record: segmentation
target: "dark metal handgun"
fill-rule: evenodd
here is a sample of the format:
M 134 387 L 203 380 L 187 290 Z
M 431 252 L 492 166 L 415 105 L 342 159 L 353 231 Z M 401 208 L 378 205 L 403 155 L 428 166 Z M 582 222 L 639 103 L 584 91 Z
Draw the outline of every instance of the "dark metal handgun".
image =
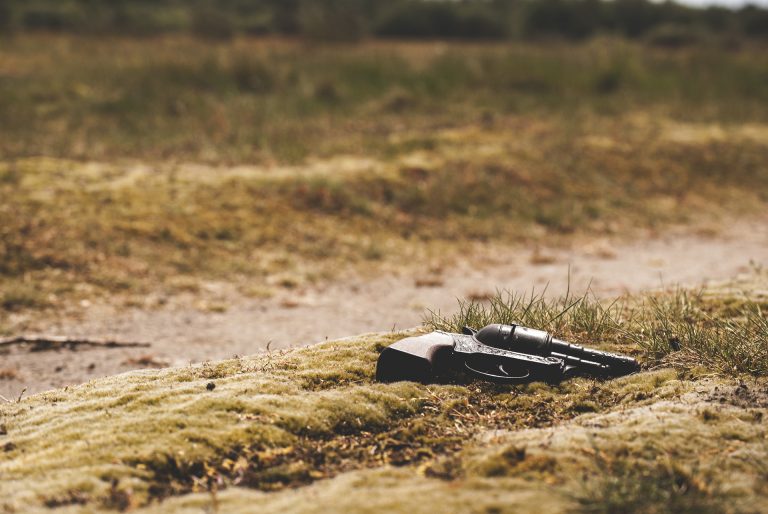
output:
M 383 350 L 377 364 L 376 379 L 383 382 L 389 382 L 405 380 L 429 383 L 453 370 L 463 371 L 482 379 L 505 383 L 520 383 L 538 381 L 556 383 L 569 376 L 581 373 L 604 377 L 612 377 L 624 375 L 637 371 L 639 367 L 635 360 L 626 356 L 599 351 L 568 343 L 554 338 L 546 332 L 517 325 L 505 325 L 493 324 L 478 331 L 465 327 L 463 334 L 436 331 L 428 334 L 406 338 L 391 345 Z

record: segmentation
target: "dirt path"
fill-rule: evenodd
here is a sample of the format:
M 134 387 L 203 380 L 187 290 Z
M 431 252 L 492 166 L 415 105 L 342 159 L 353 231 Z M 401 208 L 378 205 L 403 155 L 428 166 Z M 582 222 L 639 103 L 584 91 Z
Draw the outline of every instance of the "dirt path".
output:
M 729 279 L 754 267 L 768 265 L 768 218 L 732 223 L 718 235 L 704 236 L 675 231 L 629 244 L 614 244 L 606 240 L 577 244 L 570 248 L 547 248 L 536 252 L 529 248 L 474 248 L 454 267 L 429 274 L 386 275 L 370 280 L 354 278 L 303 291 L 291 291 L 267 300 L 238 299 L 224 312 L 204 312 L 191 308 L 137 309 L 121 310 L 105 305 L 89 307 L 82 320 L 68 320 L 44 327 L 46 332 L 66 335 L 152 342 L 150 349 L 91 349 L 33 352 L 22 346 L 1 357 L 0 371 L 11 370 L 0 382 L 0 395 L 15 396 L 26 386 L 27 394 L 137 368 L 164 365 L 179 366 L 194 362 L 258 353 L 268 347 L 276 349 L 361 333 L 411 327 L 420 324 L 426 308 L 448 312 L 456 308 L 456 299 L 491 294 L 497 289 L 524 291 L 545 289 L 552 295 L 562 294 L 568 287 L 569 274 L 571 291 L 582 292 L 589 286 L 599 296 L 611 296 L 680 284 L 696 286 Z

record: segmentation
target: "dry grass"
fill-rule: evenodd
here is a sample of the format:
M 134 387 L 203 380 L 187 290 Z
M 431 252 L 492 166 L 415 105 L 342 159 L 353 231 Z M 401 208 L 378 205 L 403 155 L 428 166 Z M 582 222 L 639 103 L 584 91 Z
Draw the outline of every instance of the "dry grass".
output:
M 612 116 L 626 111 L 668 113 L 677 121 L 729 122 L 766 121 L 765 91 L 757 86 L 764 79 L 765 51 L 760 45 L 745 45 L 737 51 L 701 46 L 668 53 L 619 40 L 598 39 L 581 45 L 422 43 L 374 42 L 357 45 L 307 45 L 297 41 L 244 38 L 224 43 L 180 37 L 133 39 L 35 35 L 8 39 L 0 65 L 5 78 L 0 87 L 5 122 L 0 132 L 3 154 L 11 157 L 42 155 L 97 160 L 141 156 L 145 159 L 220 162 L 296 162 L 310 156 L 345 153 L 386 154 L 401 149 L 388 140 L 404 131 L 421 131 L 421 138 L 401 142 L 411 148 L 429 147 L 434 127 L 464 125 L 468 119 L 492 125 L 497 116 L 534 112 L 539 119 L 553 115 L 563 120 L 597 111 Z
M 560 298 L 549 298 L 543 293 L 520 294 L 501 292 L 487 299 L 461 301 L 457 313 L 447 316 L 432 312 L 425 317 L 425 325 L 438 330 L 460 331 L 463 326 L 479 328 L 491 323 L 518 324 L 546 329 L 560 337 L 577 343 L 641 354 L 647 366 L 670 365 L 686 371 L 704 370 L 726 376 L 765 376 L 768 372 L 768 319 L 765 314 L 768 303 L 763 287 L 768 281 L 765 271 L 758 270 L 752 275 L 751 282 L 741 286 L 753 290 L 752 294 L 741 291 L 691 291 L 680 289 L 640 298 L 618 298 L 610 303 L 598 300 L 588 292 L 581 296 L 566 295 Z
M 751 46 L 732 52 L 694 48 L 666 53 L 617 41 L 598 40 L 578 46 L 488 45 L 378 42 L 360 45 L 307 48 L 296 42 L 245 39 L 213 44 L 177 37 L 142 40 L 37 35 L 9 39 L 0 60 L 0 151 L 0 303 L 3 313 L 71 304 L 73 299 L 106 296 L 135 304 L 147 293 L 201 295 L 200 280 L 245 284 L 259 296 L 333 277 L 339 270 L 384 269 L 434 256 L 450 257 L 460 245 L 478 242 L 526 243 L 576 233 L 613 234 L 674 223 L 700 222 L 765 209 L 767 136 L 764 90 L 753 86 L 763 80 L 765 52 Z M 596 87 L 610 75 L 615 90 Z
M 561 338 L 574 342 L 596 345 L 611 345 L 629 350 L 635 349 L 630 334 L 629 323 L 634 317 L 634 307 L 628 299 L 620 298 L 608 304 L 598 300 L 589 293 L 579 296 L 566 295 L 559 298 L 551 298 L 542 293 L 516 294 L 518 293 L 501 291 L 487 299 L 460 301 L 456 312 L 446 317 L 437 312 L 429 312 L 425 318 L 425 325 L 431 329 L 458 332 L 466 325 L 478 329 L 493 323 L 516 324 L 547 330 Z
M 685 147 L 665 141 L 661 134 L 627 120 L 592 124 L 590 130 L 615 140 L 620 149 L 595 148 L 586 139 L 566 141 L 558 123 L 540 122 L 528 129 L 520 119 L 490 130 L 475 128 L 434 132 L 432 149 L 411 151 L 383 161 L 350 157 L 296 167 L 241 167 L 228 170 L 187 165 L 84 164 L 52 159 L 30 159 L 0 166 L 0 171 L 14 169 L 17 179 L 0 186 L 7 222 L 0 226 L 0 296 L 4 310 L 35 309 L 77 298 L 108 294 L 118 298 L 154 292 L 170 295 L 199 294 L 199 280 L 217 280 L 247 284 L 249 289 L 288 288 L 333 276 L 341 262 L 349 269 L 383 268 L 419 261 L 431 254 L 446 259 L 462 244 L 485 241 L 522 242 L 572 233 L 611 234 L 637 226 L 654 227 L 688 221 L 695 210 L 699 223 L 729 213 L 757 212 L 765 200 L 761 194 L 764 177 L 754 172 L 766 158 L 766 146 L 737 138 L 728 143 L 702 143 Z M 413 179 L 409 162 L 419 158 L 425 174 Z M 702 169 L 711 169 L 705 180 L 693 179 Z M 617 173 L 611 180 L 602 176 L 606 168 Z

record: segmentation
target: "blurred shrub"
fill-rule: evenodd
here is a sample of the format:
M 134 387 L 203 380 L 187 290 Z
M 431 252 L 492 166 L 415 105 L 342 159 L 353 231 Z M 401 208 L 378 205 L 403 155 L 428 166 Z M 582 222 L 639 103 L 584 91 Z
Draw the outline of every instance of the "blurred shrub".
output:
M 206 38 L 213 39 L 220 39 L 224 40 L 232 38 L 235 33 L 235 29 L 234 24 L 229 14 L 220 9 L 210 6 L 200 6 L 193 11 L 192 22 L 192 30 L 195 35 Z
M 301 34 L 314 40 L 339 41 L 358 41 L 366 32 L 367 26 L 362 3 L 355 0 L 307 0 L 300 3 L 298 14 L 298 24 Z
M 90 26 L 92 30 L 95 28 L 135 36 L 144 36 L 172 32 L 177 32 L 185 30 L 190 26 L 190 14 L 182 9 L 158 9 L 149 4 L 123 1 L 114 3 L 108 16 L 105 17 L 104 25 L 99 27 Z M 95 22 L 90 20 L 91 25 Z
M 0 0 L 0 33 L 5 33 L 9 32 L 15 28 L 15 20 L 13 15 L 14 13 L 11 7 L 9 0 Z
M 721 32 L 735 29 L 735 22 L 733 14 L 733 11 L 725 7 L 717 6 L 710 6 L 702 11 L 699 17 L 702 24 L 707 28 L 713 31 Z
M 498 16 L 492 9 L 482 6 L 436 2 L 409 1 L 397 4 L 383 14 L 375 29 L 377 35 L 389 37 L 430 38 L 441 37 L 445 38 L 488 39 L 498 39 L 507 35 L 506 20 Z
M 523 33 L 529 37 L 558 36 L 573 39 L 580 39 L 593 35 L 604 23 L 603 3 L 598 0 L 582 0 L 578 1 L 564 0 L 542 0 L 529 4 L 523 24 Z
M 748 5 L 738 12 L 738 15 L 743 32 L 749 36 L 768 37 L 768 10 L 762 9 L 752 5 Z
M 612 66 L 612 67 L 597 74 L 593 82 L 593 89 L 596 93 L 604 95 L 617 92 L 621 87 L 625 79 L 624 67 L 618 66 Z
M 275 81 L 272 73 L 262 61 L 244 56 L 239 56 L 234 61 L 231 67 L 231 73 L 237 87 L 240 91 L 260 94 L 272 92 Z
M 204 38 L 227 39 L 238 33 L 258 34 L 273 33 L 299 35 L 315 40 L 355 41 L 371 33 L 384 37 L 494 39 L 523 35 L 530 38 L 551 37 L 582 39 L 598 33 L 612 33 L 634 38 L 645 37 L 653 31 L 671 32 L 670 26 L 692 29 L 699 27 L 731 37 L 768 37 L 768 8 L 749 5 L 737 11 L 721 7 L 695 8 L 674 3 L 647 0 L 285 0 L 0 0 L 0 31 L 7 31 L 15 25 L 20 29 L 140 35 L 176 31 L 189 31 Z
M 301 0 L 263 0 L 269 19 L 269 25 L 272 31 L 284 34 L 295 34 L 299 32 L 299 25 L 297 13 L 298 13 Z
M 407 90 L 399 87 L 395 87 L 390 91 L 385 94 L 381 100 L 381 109 L 386 112 L 395 113 L 405 113 L 416 108 L 418 106 L 419 100 L 416 96 Z
M 22 23 L 25 28 L 36 30 L 50 30 L 54 31 L 67 30 L 74 30 L 81 29 L 85 24 L 85 12 L 65 7 L 51 8 L 30 9 L 24 12 L 22 16 Z
M 612 5 L 612 11 L 611 15 L 612 21 L 616 29 L 621 33 L 629 37 L 638 37 L 643 35 L 647 32 L 655 25 L 661 22 L 661 11 L 656 5 L 644 0 L 616 0 Z
M 323 79 L 313 86 L 313 97 L 320 102 L 327 104 L 333 104 L 338 102 L 341 98 L 339 88 L 335 81 L 328 79 Z
M 671 49 L 692 46 L 701 43 L 703 38 L 701 30 L 693 27 L 668 24 L 656 27 L 651 30 L 646 37 L 646 42 L 652 46 Z

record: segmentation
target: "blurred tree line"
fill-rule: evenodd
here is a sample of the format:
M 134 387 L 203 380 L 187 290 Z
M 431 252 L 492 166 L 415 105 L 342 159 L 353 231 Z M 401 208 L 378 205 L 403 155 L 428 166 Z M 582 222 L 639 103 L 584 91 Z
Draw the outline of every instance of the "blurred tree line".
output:
M 83 33 L 117 33 L 129 35 L 149 35 L 172 32 L 190 32 L 203 37 L 227 38 L 240 34 L 268 34 L 295 35 L 322 40 L 355 40 L 368 36 L 402 38 L 458 38 L 462 39 L 549 38 L 583 39 L 599 33 L 617 34 L 632 38 L 651 37 L 668 44 L 684 43 L 689 39 L 712 33 L 731 36 L 768 37 L 768 9 L 750 5 L 736 10 L 720 7 L 692 8 L 670 2 L 658 3 L 647 0 L 281 0 L 0 0 L 0 32 L 27 31 L 61 31 Z

